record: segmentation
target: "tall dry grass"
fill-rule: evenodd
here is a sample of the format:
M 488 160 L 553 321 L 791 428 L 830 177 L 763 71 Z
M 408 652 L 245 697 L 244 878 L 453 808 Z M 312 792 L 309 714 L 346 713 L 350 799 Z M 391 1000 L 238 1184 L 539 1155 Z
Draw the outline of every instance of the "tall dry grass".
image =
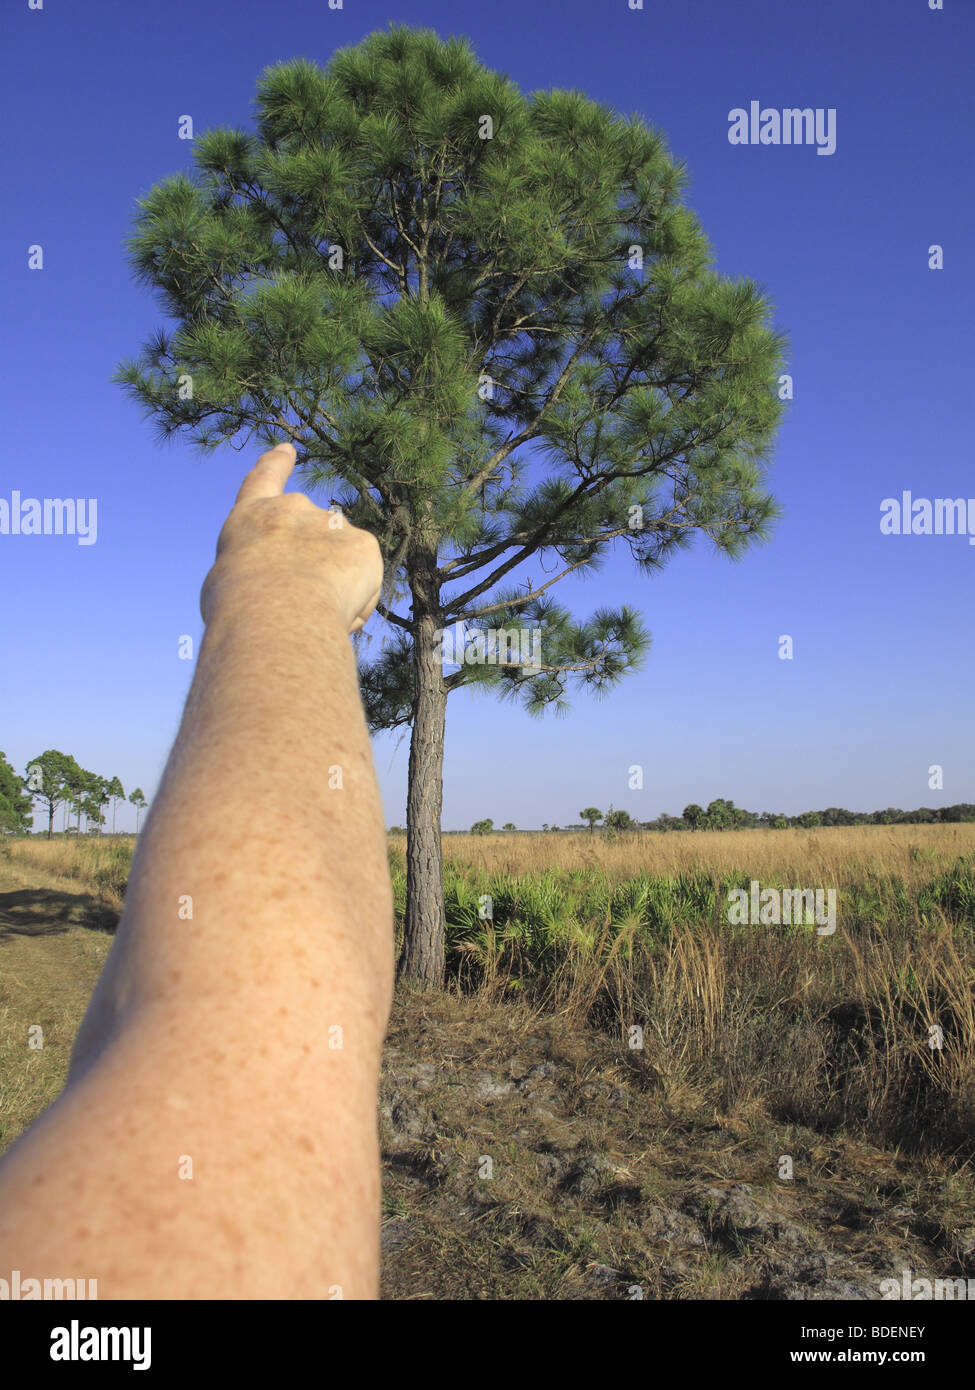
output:
M 975 853 L 975 823 L 770 830 L 763 829 L 693 832 L 646 832 L 566 831 L 544 833 L 448 834 L 443 837 L 444 862 L 479 867 L 490 873 L 532 874 L 548 869 L 594 868 L 618 881 L 643 873 L 671 876 L 702 870 L 731 874 L 747 868 L 755 879 L 774 878 L 838 885 L 866 871 L 903 878 L 908 884 L 920 881 L 932 866 L 945 867 L 962 855 Z M 392 836 L 389 841 L 396 851 L 405 853 L 405 836 Z
M 890 1145 L 975 1158 L 975 825 L 687 833 L 447 835 L 444 842 L 450 986 L 500 999 L 516 996 L 615 1032 L 634 1079 L 677 1103 L 693 1099 L 726 1109 L 758 1104 L 774 1115 L 833 1133 L 845 1130 Z M 3 842 L 4 877 L 79 881 L 122 903 L 135 837 L 105 839 Z M 767 886 L 837 889 L 837 931 L 827 937 L 806 926 L 734 926 L 728 921 L 727 892 L 754 879 Z M 404 843 L 391 836 L 390 861 L 401 935 L 405 888 Z
M 32 880 L 43 880 L 46 887 L 58 883 L 75 882 L 94 890 L 117 910 L 121 911 L 132 860 L 137 841 L 135 836 L 112 836 L 47 839 L 41 838 L 8 839 L 4 844 L 4 862 L 9 874 L 31 876 Z
M 643 1040 L 625 1053 L 633 1071 L 677 1104 L 694 1097 L 727 1110 L 757 1103 L 776 1116 L 833 1132 L 844 1130 L 888 1145 L 975 1156 L 975 825 L 656 834 L 447 836 L 444 843 L 450 969 L 457 988 L 522 997 L 615 1031 L 622 1041 Z M 832 936 L 818 936 L 814 926 L 732 925 L 728 919 L 728 892 L 755 879 L 763 886 L 836 889 L 838 927 Z M 406 894 L 402 847 L 392 844 L 391 863 L 399 913 Z

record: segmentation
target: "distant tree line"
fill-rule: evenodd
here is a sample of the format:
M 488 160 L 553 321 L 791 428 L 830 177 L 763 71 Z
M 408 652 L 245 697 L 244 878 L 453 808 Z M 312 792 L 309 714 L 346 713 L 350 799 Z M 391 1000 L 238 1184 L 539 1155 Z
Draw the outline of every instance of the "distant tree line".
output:
M 700 830 L 742 828 L 808 828 L 842 826 L 975 822 L 975 804 L 963 803 L 937 809 L 924 807 L 908 811 L 892 807 L 871 812 L 856 812 L 837 807 L 804 812 L 792 817 L 768 811 L 755 812 L 736 807 L 733 801 L 718 797 L 705 808 L 693 803 L 687 806 L 679 818 L 664 814 L 653 821 L 641 823 L 641 828 L 653 830 Z
M 605 817 L 597 808 L 590 807 L 579 813 L 593 831 L 596 822 L 602 820 L 606 828 L 614 830 L 640 829 L 657 831 L 686 830 L 698 831 L 755 828 L 807 828 L 844 826 L 975 822 L 975 804 L 964 803 L 936 809 L 923 807 L 912 811 L 891 808 L 870 812 L 853 812 L 844 808 L 832 807 L 817 811 L 806 811 L 792 817 L 770 811 L 754 812 L 736 806 L 731 799 L 717 798 L 703 808 L 695 803 L 688 804 L 680 817 L 663 814 L 653 821 L 637 822 L 627 812 L 610 810 Z
M 34 809 L 48 813 L 47 839 L 53 836 L 55 812 L 64 807 L 66 832 L 82 834 L 82 817 L 87 833 L 100 833 L 106 821 L 105 806 L 112 805 L 112 834 L 115 830 L 118 801 L 126 800 L 136 808 L 138 831 L 139 818 L 147 803 L 141 788 L 135 788 L 127 798 L 122 783 L 117 776 L 106 778 L 81 767 L 72 756 L 51 748 L 28 762 L 24 775 L 20 776 L 0 751 L 0 832 L 11 834 L 31 834 Z M 68 827 L 69 814 L 77 817 L 76 826 Z
M 606 814 L 592 805 L 578 813 L 592 834 L 597 829 L 615 831 L 637 830 L 672 831 L 759 828 L 807 828 L 844 826 L 975 822 L 975 804 L 963 803 L 937 809 L 924 807 L 909 811 L 893 808 L 869 812 L 853 812 L 844 808 L 832 807 L 818 811 L 807 811 L 792 817 L 768 811 L 757 813 L 736 806 L 731 799 L 717 798 L 703 808 L 695 803 L 690 803 L 679 817 L 664 813 L 654 820 L 642 822 L 635 820 L 626 810 L 616 810 L 611 806 Z M 482 819 L 472 824 L 471 833 L 481 835 L 493 833 L 496 827 L 491 819 Z M 548 832 L 576 828 L 544 823 L 541 830 Z M 508 822 L 501 828 L 508 833 L 517 829 L 514 823 Z M 393 826 L 389 833 L 405 834 L 405 828 Z

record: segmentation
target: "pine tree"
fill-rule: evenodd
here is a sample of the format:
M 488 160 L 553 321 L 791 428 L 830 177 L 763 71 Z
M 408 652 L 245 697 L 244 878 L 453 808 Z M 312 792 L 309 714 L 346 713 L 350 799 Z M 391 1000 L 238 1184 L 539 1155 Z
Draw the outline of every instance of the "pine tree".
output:
M 129 255 L 138 278 L 157 289 L 178 330 L 160 330 L 116 376 L 167 437 L 183 431 L 206 451 L 230 441 L 293 442 L 302 479 L 379 538 L 386 564 L 383 646 L 360 666 L 364 702 L 373 729 L 412 725 L 408 795 L 407 902 L 401 974 L 429 984 L 442 980 L 445 927 L 440 830 L 447 697 L 460 688 L 485 688 L 539 711 L 565 712 L 570 684 L 603 694 L 643 660 L 650 641 L 637 612 L 624 604 L 577 621 L 549 592 L 562 578 L 594 571 L 617 542 L 651 575 L 700 530 L 732 557 L 765 532 L 776 510 L 762 476 L 782 407 L 776 392 L 784 341 L 769 327 L 770 306 L 756 285 L 715 274 L 706 235 L 681 200 L 686 175 L 656 131 L 573 92 L 554 90 L 529 96 L 479 63 L 466 41 L 394 26 L 332 56 L 326 70 L 300 59 L 269 67 L 259 81 L 257 129 L 215 128 L 195 140 L 196 176 L 167 178 L 142 199 Z
M 124 788 L 120 780 L 117 776 L 113 776 L 107 783 L 107 792 L 112 804 L 112 833 L 115 834 L 117 801 L 125 799 L 125 795 Z
M 25 779 L 19 777 L 11 764 L 7 761 L 4 753 L 0 751 L 0 833 L 29 834 L 31 827 L 31 796 L 25 789 Z
M 88 773 L 85 794 L 83 800 L 83 808 L 87 821 L 87 828 L 90 834 L 94 826 L 101 834 L 101 827 L 104 823 L 105 818 L 102 808 L 111 799 L 110 782 L 96 773 Z
M 138 835 L 139 825 L 139 820 L 142 810 L 148 805 L 141 788 L 135 788 L 128 798 L 128 801 L 133 804 L 137 811 L 136 832 Z
M 29 793 L 41 803 L 48 813 L 48 839 L 52 838 L 54 817 L 57 807 L 63 803 L 73 807 L 75 794 L 83 783 L 84 773 L 72 756 L 64 754 L 58 750 L 49 749 L 28 763 L 26 783 Z

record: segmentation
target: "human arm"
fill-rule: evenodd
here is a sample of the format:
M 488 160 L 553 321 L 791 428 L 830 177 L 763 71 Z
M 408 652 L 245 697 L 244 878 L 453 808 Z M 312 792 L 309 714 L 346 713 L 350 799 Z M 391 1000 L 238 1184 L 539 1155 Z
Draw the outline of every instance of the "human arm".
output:
M 301 494 L 281 494 L 295 457 L 288 445 L 263 455 L 245 481 L 201 597 L 206 630 L 177 738 L 135 855 L 122 920 L 77 1042 L 65 1091 L 0 1162 L 0 1269 L 98 1279 L 99 1298 L 263 1298 L 374 1297 L 378 1291 L 379 1169 L 376 1106 L 379 1059 L 392 993 L 392 907 L 382 812 L 348 633 L 362 624 L 377 600 L 382 566 L 374 538 L 323 513 Z

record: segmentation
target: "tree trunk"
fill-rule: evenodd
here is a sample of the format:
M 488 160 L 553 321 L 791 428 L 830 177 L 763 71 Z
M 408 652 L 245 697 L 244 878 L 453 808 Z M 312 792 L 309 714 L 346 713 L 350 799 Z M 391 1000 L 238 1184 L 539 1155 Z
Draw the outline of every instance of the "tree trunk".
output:
M 404 944 L 398 967 L 398 977 L 432 988 L 443 984 L 445 960 L 445 913 L 442 872 L 441 818 L 445 720 L 447 693 L 443 683 L 442 648 L 436 608 L 439 600 L 433 577 L 437 554 L 427 551 L 418 561 L 410 582 L 414 595 L 414 685 L 407 810 L 407 891 Z
M 49 802 L 49 824 L 47 837 L 50 841 L 53 835 L 53 822 L 55 809 L 53 800 Z

